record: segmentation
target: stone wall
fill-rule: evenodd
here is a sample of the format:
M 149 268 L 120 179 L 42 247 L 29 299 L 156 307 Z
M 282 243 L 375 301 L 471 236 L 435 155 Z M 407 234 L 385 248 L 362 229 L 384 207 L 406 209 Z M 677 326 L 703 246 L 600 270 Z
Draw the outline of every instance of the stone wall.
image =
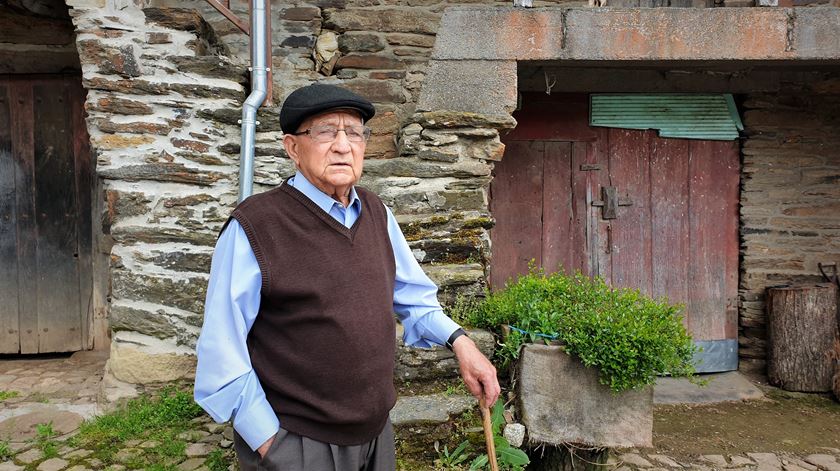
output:
M 111 324 L 113 335 L 110 369 L 121 381 L 138 382 L 166 381 L 191 375 L 193 349 L 202 323 L 204 293 L 215 236 L 236 202 L 240 131 L 237 122 L 248 86 L 246 37 L 204 2 L 178 2 L 179 9 L 126 4 L 115 0 L 70 0 L 87 95 L 88 125 L 103 187 L 103 227 L 111 256 Z M 429 62 L 442 10 L 452 4 L 433 0 L 317 0 L 291 5 L 275 4 L 272 16 L 274 44 L 274 105 L 260 110 L 256 144 L 255 191 L 267 190 L 295 171 L 283 151 L 277 113 L 284 97 L 297 87 L 318 80 L 341 84 L 370 97 L 377 106 L 362 184 L 377 192 L 393 208 L 418 262 L 442 288 L 441 299 L 449 303 L 460 293 L 482 293 L 489 256 L 488 190 L 493 162 L 504 154 L 498 135 L 516 124 L 510 117 L 516 94 L 481 94 L 493 113 L 439 112 L 438 102 L 422 102 L 419 91 L 425 82 L 450 80 L 445 61 Z M 742 295 L 743 347 L 748 355 L 761 356 L 759 317 L 750 310 L 760 309 L 759 275 L 769 284 L 768 268 L 746 266 Z M 483 61 L 488 70 L 460 67 L 463 77 L 446 90 L 459 90 L 489 79 L 506 81 L 508 86 L 493 89 L 516 89 L 516 62 L 508 61 L 502 75 L 499 62 Z M 750 146 L 774 138 L 750 128 Z M 745 235 L 745 261 L 756 251 L 750 235 Z M 457 110 L 457 92 L 437 96 Z M 340 54 L 334 62 L 320 63 L 332 53 Z M 311 53 L 318 46 L 322 54 L 317 61 Z M 824 204 L 825 198 L 816 198 L 807 204 Z M 246 3 L 236 3 L 244 18 Z
M 194 10 L 128 5 L 123 10 L 103 8 L 96 0 L 72 0 L 70 4 L 87 95 L 87 122 L 103 192 L 102 230 L 106 236 L 102 249 L 110 254 L 110 320 L 112 335 L 109 369 L 118 380 L 134 383 L 168 381 L 193 374 L 193 351 L 202 323 L 203 304 L 212 250 L 218 231 L 236 202 L 240 137 L 239 120 L 247 84 L 247 59 L 231 50 L 211 24 Z M 337 76 L 329 79 L 359 91 L 376 102 L 378 110 L 362 184 L 376 191 L 394 209 L 417 259 L 440 287 L 443 302 L 452 301 L 459 293 L 482 293 L 489 245 L 486 189 L 490 179 L 491 161 L 500 159 L 503 150 L 497 130 L 512 127 L 511 120 L 495 121 L 478 115 L 413 113 L 424 64 L 434 40 L 433 25 L 423 26 L 423 34 L 409 23 L 410 14 L 384 33 L 344 33 L 337 42 L 346 53 L 336 65 Z M 296 86 L 321 78 L 310 58 L 311 43 L 282 44 L 297 53 L 275 57 L 275 106 L 260 110 L 256 145 L 255 190 L 259 192 L 275 186 L 295 171 L 282 148 L 278 117 L 279 98 Z M 297 7 L 278 14 L 284 36 L 305 26 L 320 34 L 321 9 L 313 7 Z M 397 57 L 400 45 L 415 52 L 415 57 Z M 357 20 L 332 13 L 331 20 L 343 24 Z M 360 54 L 357 50 L 374 49 L 382 44 L 381 54 Z M 295 68 L 294 60 L 307 66 Z
M 779 93 L 748 95 L 742 105 L 746 137 L 742 149 L 743 157 L 741 207 L 742 258 L 740 288 L 740 355 L 747 362 L 741 366 L 763 368 L 766 352 L 765 288 L 781 284 L 820 281 L 817 263 L 840 263 L 840 73 L 833 73 L 810 85 L 787 83 Z
M 190 374 L 194 363 L 193 350 L 202 322 L 203 302 L 213 245 L 218 231 L 236 199 L 237 156 L 222 151 L 239 139 L 239 131 L 220 110 L 236 110 L 245 96 L 245 66 L 225 56 L 227 51 L 210 26 L 193 10 L 109 9 L 82 1 L 70 2 L 87 99 L 87 124 L 103 192 L 102 230 L 106 237 L 101 249 L 110 253 L 110 321 L 112 333 L 110 369 L 118 379 L 138 383 L 172 380 Z

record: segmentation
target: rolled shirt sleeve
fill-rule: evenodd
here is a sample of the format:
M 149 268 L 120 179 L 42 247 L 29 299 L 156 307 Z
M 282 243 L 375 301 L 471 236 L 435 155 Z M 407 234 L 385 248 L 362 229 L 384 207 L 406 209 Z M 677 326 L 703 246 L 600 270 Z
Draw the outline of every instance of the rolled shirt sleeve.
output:
M 279 430 L 279 420 L 267 400 L 258 378 L 252 367 L 246 343 L 247 337 L 258 312 L 260 303 L 261 275 L 258 264 L 246 235 L 237 221 L 232 220 L 220 236 L 213 256 L 205 306 L 204 324 L 196 347 L 198 360 L 195 382 L 194 396 L 197 403 L 217 422 L 225 422 L 232 416 L 234 428 L 250 447 L 255 450 Z

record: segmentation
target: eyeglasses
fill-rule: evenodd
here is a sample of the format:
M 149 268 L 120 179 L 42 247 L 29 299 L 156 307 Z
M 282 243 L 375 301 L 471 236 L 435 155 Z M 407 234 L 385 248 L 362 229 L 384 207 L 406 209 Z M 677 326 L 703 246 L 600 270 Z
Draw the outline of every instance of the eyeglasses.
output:
M 368 140 L 371 134 L 371 129 L 365 126 L 346 126 L 341 128 L 331 125 L 315 125 L 305 130 L 293 134 L 296 135 L 307 134 L 315 141 L 321 143 L 333 142 L 337 137 L 339 131 L 344 131 L 349 142 L 364 142 Z

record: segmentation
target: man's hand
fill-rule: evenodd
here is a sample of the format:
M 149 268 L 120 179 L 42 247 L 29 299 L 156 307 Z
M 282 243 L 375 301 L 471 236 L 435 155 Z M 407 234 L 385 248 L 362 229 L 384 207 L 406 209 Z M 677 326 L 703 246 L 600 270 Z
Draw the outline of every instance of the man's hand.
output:
M 455 340 L 452 347 L 460 366 L 461 375 L 469 391 L 479 400 L 484 400 L 487 407 L 491 407 L 499 397 L 500 389 L 495 368 L 476 346 L 469 337 L 462 335 Z
M 256 450 L 262 460 L 265 456 L 273 443 L 275 439 L 276 435 L 275 435 L 271 437 L 265 442 Z

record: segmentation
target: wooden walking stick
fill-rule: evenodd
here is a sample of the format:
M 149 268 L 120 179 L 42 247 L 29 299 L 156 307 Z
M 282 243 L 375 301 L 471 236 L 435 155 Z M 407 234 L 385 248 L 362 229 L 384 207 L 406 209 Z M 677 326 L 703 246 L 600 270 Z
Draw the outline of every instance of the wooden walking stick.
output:
M 483 420 L 483 426 L 486 444 L 488 458 L 490 463 L 491 471 L 498 471 L 498 466 L 496 458 L 494 438 L 492 427 L 491 413 L 483 397 L 480 401 L 480 407 Z

